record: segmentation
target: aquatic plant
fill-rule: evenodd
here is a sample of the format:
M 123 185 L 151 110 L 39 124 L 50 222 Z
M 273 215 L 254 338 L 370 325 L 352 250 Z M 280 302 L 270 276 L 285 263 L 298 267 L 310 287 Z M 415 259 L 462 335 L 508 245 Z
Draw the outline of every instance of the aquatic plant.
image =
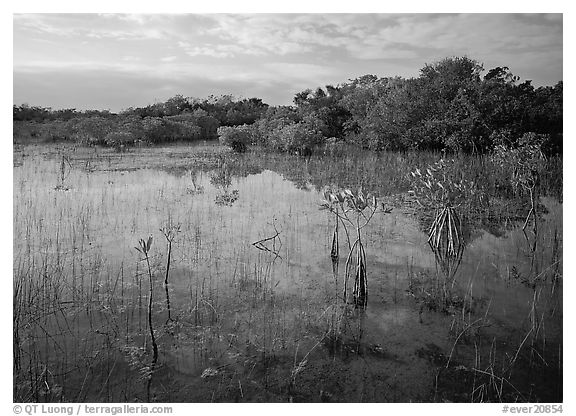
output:
M 410 173 L 412 187 L 411 191 L 420 207 L 426 212 L 434 211 L 432 223 L 428 231 L 428 243 L 434 253 L 437 265 L 441 268 L 444 278 L 441 282 L 437 282 L 437 288 L 444 303 L 450 299 L 450 291 L 455 282 L 455 276 L 460 264 L 465 247 L 465 241 L 463 237 L 462 224 L 458 209 L 465 206 L 469 207 L 478 197 L 477 188 L 475 183 L 464 178 L 462 174 L 454 169 L 455 160 L 447 160 L 441 159 L 423 170 L 416 169 Z
M 169 218 L 167 225 L 160 229 L 166 240 L 168 244 L 167 261 L 165 276 L 164 287 L 165 285 L 166 300 L 168 315 L 167 322 L 172 320 L 171 314 L 169 294 L 168 285 L 168 280 L 170 268 L 171 260 L 172 248 L 172 244 L 176 236 L 180 232 L 181 224 L 173 224 Z
M 158 348 L 154 332 L 152 320 L 153 289 L 153 277 L 148 254 L 151 248 L 153 239 L 150 235 L 147 240 L 141 239 L 139 241 L 139 247 L 134 248 L 143 255 L 146 262 L 149 278 L 149 293 L 148 316 L 148 322 L 152 345 L 153 347 L 153 356 L 151 368 L 147 386 L 148 401 L 150 401 L 150 388 L 153 374 L 158 358 Z
M 491 156 L 492 161 L 505 170 L 509 176 L 508 178 L 515 193 L 519 195 L 528 192 L 530 208 L 523 225 L 523 230 L 525 230 L 532 216 L 533 220 L 534 233 L 537 234 L 538 216 L 537 207 L 539 198 L 540 184 L 540 179 L 545 166 L 546 159 L 541 148 L 543 140 L 533 133 L 528 133 L 520 138 L 518 147 L 513 148 L 503 145 L 496 146 Z
M 352 272 L 354 275 L 353 302 L 356 307 L 364 309 L 367 305 L 368 299 L 368 284 L 367 279 L 366 256 L 362 235 L 362 230 L 367 226 L 378 209 L 377 199 L 374 195 L 366 194 L 365 196 L 361 188 L 355 193 L 349 189 L 324 192 L 324 198 L 319 209 L 328 210 L 334 214 L 336 222 L 332 240 L 331 258 L 337 262 L 339 255 L 338 232 L 338 222 L 342 223 L 347 235 L 349 251 L 346 261 L 343 300 L 348 302 L 348 282 Z M 354 242 L 350 243 L 349 233 L 346 224 L 354 228 L 356 232 Z

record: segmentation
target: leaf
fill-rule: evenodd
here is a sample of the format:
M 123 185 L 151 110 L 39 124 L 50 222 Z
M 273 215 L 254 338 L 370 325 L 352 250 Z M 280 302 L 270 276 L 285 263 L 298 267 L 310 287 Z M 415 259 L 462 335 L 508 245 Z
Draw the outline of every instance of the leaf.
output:
M 215 376 L 218 374 L 218 370 L 211 368 L 206 368 L 200 377 L 202 378 L 206 378 Z
M 146 251 L 149 251 L 151 247 L 152 241 L 153 240 L 152 236 L 149 236 L 146 247 Z

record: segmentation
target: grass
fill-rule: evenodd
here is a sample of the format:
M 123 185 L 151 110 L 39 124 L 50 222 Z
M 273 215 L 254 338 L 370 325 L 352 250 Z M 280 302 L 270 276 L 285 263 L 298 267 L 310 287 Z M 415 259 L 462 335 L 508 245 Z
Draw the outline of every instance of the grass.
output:
M 465 361 L 474 341 L 478 342 L 480 363 L 491 349 L 485 341 L 486 330 L 473 323 L 487 310 L 469 307 L 471 294 L 458 304 L 455 298 L 449 315 L 430 313 L 423 317 L 433 330 L 423 331 L 417 313 L 426 296 L 426 276 L 434 272 L 436 261 L 427 244 L 426 221 L 406 192 L 410 189 L 409 168 L 431 163 L 438 155 L 411 153 L 351 153 L 339 158 L 313 155 L 307 163 L 295 156 L 250 152 L 239 156 L 208 144 L 195 147 L 169 146 L 159 149 L 144 148 L 122 153 L 95 148 L 43 146 L 16 147 L 14 157 L 13 361 L 15 401 L 332 401 L 427 400 L 434 369 L 426 360 L 413 358 L 421 343 L 443 344 L 445 356 L 451 356 L 448 372 Z M 540 365 L 539 353 L 550 366 L 558 352 L 553 323 L 560 319 L 562 226 L 553 231 L 540 231 L 539 238 L 557 248 L 550 253 L 541 242 L 533 261 L 513 256 L 519 274 L 540 285 L 537 297 L 519 279 L 486 284 L 504 293 L 517 293 L 518 299 L 494 300 L 486 319 L 501 317 L 498 304 L 519 311 L 512 324 L 539 325 L 521 345 L 530 328 L 515 333 L 513 348 L 497 345 L 502 355 L 516 356 L 513 369 L 523 369 Z M 396 209 L 388 215 L 375 215 L 367 228 L 353 216 L 349 230 L 317 209 L 323 187 L 361 189 Z M 370 300 L 363 314 L 344 308 L 333 259 L 340 261 L 354 249 L 347 266 L 354 278 L 360 264 L 370 282 Z M 469 178 L 486 176 L 486 187 L 497 183 L 488 161 L 462 158 L 455 162 Z M 133 248 L 136 241 L 151 234 L 154 249 L 145 242 L 149 268 Z M 459 275 L 473 270 L 474 249 L 462 259 Z M 233 203 L 218 204 L 220 195 L 233 195 Z M 504 201 L 512 200 L 504 190 L 496 194 Z M 404 296 L 410 285 L 417 300 Z M 494 381 L 510 375 L 494 371 Z M 149 359 L 156 343 L 158 361 Z M 480 215 L 472 209 L 461 220 Z M 511 263 L 497 262 L 502 273 Z M 153 380 L 150 389 L 137 380 Z M 412 262 L 412 273 L 406 273 L 406 261 Z M 475 369 L 487 372 L 488 367 L 475 365 Z M 456 310 L 462 318 L 454 324 Z M 353 380 L 344 386 L 339 379 Z M 516 251 L 523 240 L 514 241 Z

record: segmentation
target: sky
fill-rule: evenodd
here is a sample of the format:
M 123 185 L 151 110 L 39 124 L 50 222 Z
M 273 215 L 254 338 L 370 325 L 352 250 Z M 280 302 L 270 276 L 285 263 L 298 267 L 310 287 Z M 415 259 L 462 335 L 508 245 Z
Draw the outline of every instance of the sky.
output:
M 229 94 L 245 98 L 257 97 L 272 105 L 289 105 L 296 93 L 307 88 L 339 84 L 363 75 L 415 77 L 426 63 L 433 63 L 450 56 L 467 56 L 482 63 L 486 71 L 497 66 L 506 66 L 523 80 L 530 79 L 535 86 L 552 85 L 563 79 L 563 14 L 321 14 L 13 14 L 13 104 L 28 104 L 54 108 L 107 109 L 115 112 L 133 106 L 144 106 L 177 95 L 202 98 L 212 95 Z

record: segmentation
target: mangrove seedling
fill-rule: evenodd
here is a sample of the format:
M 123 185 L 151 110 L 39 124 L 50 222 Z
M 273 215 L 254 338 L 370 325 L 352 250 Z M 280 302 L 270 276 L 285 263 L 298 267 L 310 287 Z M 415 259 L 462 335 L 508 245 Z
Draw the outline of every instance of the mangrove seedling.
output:
M 534 234 L 537 235 L 538 231 L 538 220 L 537 203 L 539 199 L 539 188 L 541 172 L 543 171 L 546 159 L 541 149 L 541 138 L 532 133 L 526 133 L 519 141 L 519 146 L 516 148 L 510 148 L 504 145 L 497 145 L 492 155 L 492 160 L 502 168 L 511 169 L 509 179 L 515 193 L 520 194 L 527 192 L 529 197 L 530 208 L 523 225 L 522 230 L 525 230 L 531 218 L 533 219 L 533 224 Z
M 141 239 L 139 241 L 139 247 L 134 248 L 143 255 L 146 262 L 149 278 L 149 293 L 148 316 L 148 321 L 151 338 L 153 349 L 153 357 L 150 374 L 148 381 L 147 391 L 148 393 L 148 401 L 150 401 L 150 388 L 152 379 L 152 375 L 158 358 L 158 348 L 154 332 L 152 321 L 153 286 L 153 278 L 149 258 L 149 253 L 153 239 L 150 235 L 147 240 Z
M 168 244 L 167 262 L 165 276 L 164 284 L 165 288 L 167 309 L 168 313 L 168 317 L 166 322 L 172 321 L 170 303 L 168 284 L 169 273 L 170 269 L 172 248 L 172 244 L 176 236 L 180 231 L 180 224 L 172 224 L 169 220 L 168 225 L 160 229 L 166 240 Z
M 326 191 L 320 209 L 328 210 L 334 214 L 336 222 L 332 240 L 331 255 L 332 260 L 336 262 L 339 256 L 338 233 L 338 223 L 341 222 L 347 235 L 349 251 L 346 261 L 343 300 L 348 303 L 348 283 L 350 276 L 354 273 L 354 287 L 352 293 L 352 301 L 356 307 L 363 309 L 367 307 L 368 295 L 366 256 L 361 230 L 367 226 L 378 209 L 377 197 L 369 194 L 365 196 L 361 188 L 355 193 L 349 189 L 334 191 Z M 355 240 L 351 244 L 347 226 L 353 227 L 356 232 Z
M 456 273 L 460 265 L 465 246 L 462 230 L 462 223 L 457 210 L 463 205 L 472 203 L 475 192 L 475 184 L 463 178 L 451 169 L 451 161 L 440 160 L 424 170 L 416 169 L 411 173 L 412 191 L 420 207 L 429 212 L 434 212 L 432 223 L 428 231 L 428 243 L 434 253 L 437 265 L 439 265 L 444 277 L 443 282 L 437 281 L 437 289 L 443 303 L 447 302 L 450 298 L 450 292 L 454 285 Z

